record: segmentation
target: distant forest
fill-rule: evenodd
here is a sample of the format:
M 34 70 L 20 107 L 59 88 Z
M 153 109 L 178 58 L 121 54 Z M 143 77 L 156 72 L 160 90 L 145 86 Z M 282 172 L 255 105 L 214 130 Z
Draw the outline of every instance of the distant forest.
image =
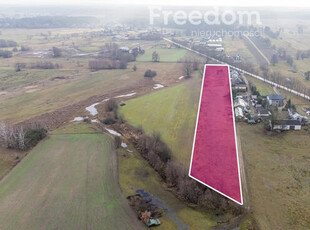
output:
M 75 28 L 88 27 L 100 23 L 100 20 L 95 17 L 78 16 L 74 17 L 60 16 L 39 16 L 41 17 L 22 18 L 18 19 L 10 18 L 0 18 L 0 28 L 26 28 L 30 29 L 49 28 Z

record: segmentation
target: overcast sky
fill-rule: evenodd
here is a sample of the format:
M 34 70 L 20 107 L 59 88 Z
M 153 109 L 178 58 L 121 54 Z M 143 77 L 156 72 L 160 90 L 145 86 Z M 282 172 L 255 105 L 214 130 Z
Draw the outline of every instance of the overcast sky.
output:
M 112 0 L 114 1 L 108 0 L 0 0 L 0 4 L 29 5 L 83 5 L 88 5 L 90 6 L 94 4 L 100 5 L 113 2 L 113 4 L 132 4 L 155 5 L 178 5 L 193 6 L 197 5 L 202 6 L 268 6 L 295 7 L 310 7 L 310 1 L 308 0 L 255 0 L 257 1 L 249 0 L 128 0 Z

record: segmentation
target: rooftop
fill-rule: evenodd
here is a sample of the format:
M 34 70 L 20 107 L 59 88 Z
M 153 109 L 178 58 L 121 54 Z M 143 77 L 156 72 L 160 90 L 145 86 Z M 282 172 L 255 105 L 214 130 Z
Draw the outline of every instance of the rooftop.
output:
M 280 94 L 275 94 L 273 95 L 269 95 L 266 97 L 270 100 L 284 100 L 284 96 Z
M 281 125 L 301 125 L 301 122 L 298 120 L 278 120 L 276 123 L 276 124 Z
M 258 110 L 258 114 L 268 114 L 269 116 L 269 111 L 267 109 L 261 108 L 260 107 L 256 110 Z

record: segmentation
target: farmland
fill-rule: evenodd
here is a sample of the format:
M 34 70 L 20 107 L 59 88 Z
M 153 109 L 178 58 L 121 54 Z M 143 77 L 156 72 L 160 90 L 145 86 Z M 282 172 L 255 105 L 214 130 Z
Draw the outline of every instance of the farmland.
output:
M 33 149 L 21 163 L 12 170 L 10 174 L 1 181 L 0 190 L 1 215 L 0 220 L 1 229 L 103 229 L 123 229 L 124 225 L 128 229 L 143 229 L 130 209 L 125 199 L 118 188 L 116 159 L 112 139 L 108 136 L 101 134 L 62 134 L 54 135 Z
M 145 64 L 136 62 L 137 69 L 135 72 L 130 69 L 122 70 L 104 70 L 92 73 L 91 72 L 81 73 L 83 75 L 79 78 L 66 80 L 61 84 L 51 85 L 50 81 L 47 83 L 43 84 L 42 88 L 38 87 L 32 92 L 27 92 L 17 95 L 5 100 L 0 98 L 0 119 L 8 119 L 13 122 L 21 121 L 43 113 L 49 112 L 61 107 L 75 103 L 92 96 L 104 93 L 109 93 L 116 89 L 121 85 L 124 90 L 140 87 L 143 81 L 143 76 L 145 71 L 150 68 L 157 71 L 158 76 L 155 78 L 164 83 L 170 81 L 173 76 L 176 80 L 180 75 L 180 71 L 176 71 L 177 63 L 171 65 L 164 63 L 151 63 Z M 153 84 L 151 78 L 149 84 Z M 25 77 L 28 81 L 29 79 Z
M 220 58 L 224 57 L 238 65 L 250 63 L 259 75 L 264 74 L 257 53 L 241 36 L 203 37 L 188 36 L 191 28 L 188 24 L 186 29 L 150 27 L 144 24 L 143 14 L 137 13 L 137 18 L 132 17 L 127 21 L 121 17 L 115 19 L 112 11 L 105 15 L 100 12 L 100 24 L 77 28 L 75 24 L 70 28 L 26 29 L 1 28 L 0 39 L 17 41 L 16 48 L 3 46 L 0 51 L 12 51 L 12 57 L 0 58 L 0 119 L 11 125 L 23 125 L 27 133 L 27 126 L 40 124 L 49 131 L 47 137 L 32 149 L 17 150 L 0 146 L 0 229 L 112 229 L 146 229 L 124 197 L 136 194 L 140 190 L 150 194 L 154 202 L 163 209 L 163 216 L 159 217 L 161 225 L 153 229 L 164 230 L 232 229 L 249 230 L 265 229 L 277 230 L 284 229 L 301 230 L 310 228 L 308 217 L 310 213 L 309 206 L 309 126 L 302 126 L 303 131 L 275 133 L 267 132 L 261 124 L 249 124 L 237 122 L 238 144 L 242 151 L 241 168 L 245 201 L 244 214 L 227 211 L 226 202 L 199 188 L 195 191 L 196 184 L 187 183 L 187 174 L 182 178 L 167 174 L 182 174 L 189 166 L 201 84 L 200 68 L 202 64 L 213 62 L 203 57 L 169 43 L 160 37 L 181 40 L 190 47 L 197 45 L 207 48 L 209 43 L 220 42 L 224 49 L 216 49 L 209 53 Z M 309 24 L 307 20 L 279 21 L 269 18 L 267 24 L 275 31 L 282 26 L 279 39 L 270 38 L 271 46 L 260 47 L 269 59 L 278 48 L 283 47 L 295 62 L 291 67 L 284 59 L 268 67 L 269 74 L 279 72 L 284 79 L 298 79 L 305 87 L 310 87 L 310 81 L 305 80 L 304 73 L 309 70 L 310 58 L 295 60 L 296 51 L 309 49 Z M 309 102 L 280 89 L 274 89 L 269 85 L 248 76 L 244 76 L 264 96 L 278 92 L 289 98 L 299 114 L 306 115 L 306 108 L 310 108 Z M 165 164 L 154 154 L 166 143 L 173 154 Z M 107 112 L 107 99 L 115 99 L 114 110 Z M 150 136 L 155 132 L 160 133 L 160 145 L 149 146 L 158 135 Z M 107 127 L 120 133 L 121 140 L 114 138 L 113 133 L 107 133 Z M 187 75 L 185 67 L 192 60 L 190 78 L 181 77 Z M 41 62 L 47 62 L 58 67 L 48 68 L 37 66 Z M 298 22 L 305 26 L 303 34 L 296 34 Z M 156 77 L 144 77 L 146 70 L 156 71 Z M 84 109 L 96 104 L 97 115 Z M 60 57 L 53 54 L 53 46 L 62 51 Z M 153 62 L 151 54 L 156 51 L 160 61 Z M 146 135 L 134 129 L 130 125 L 144 129 Z M 129 145 L 115 148 L 116 141 Z M 120 61 L 126 62 L 126 66 L 121 67 Z M 286 119 L 287 111 L 280 112 Z M 82 122 L 72 121 L 77 116 Z M 144 152 L 140 145 L 147 147 Z M 91 63 L 97 63 L 93 69 Z M 100 66 L 104 62 L 109 64 Z
M 159 55 L 161 63 L 162 62 L 176 62 L 183 58 L 186 53 L 186 50 L 182 49 L 178 49 L 158 48 L 148 48 L 145 50 L 145 54 L 137 58 L 137 61 L 142 62 L 151 62 L 152 60 L 152 54 L 155 50 Z
M 261 229 L 309 229 L 309 224 L 308 217 L 310 213 L 309 206 L 305 205 L 309 200 L 309 186 L 307 179 L 309 160 L 309 146 L 308 148 L 309 133 L 304 131 L 300 132 L 290 132 L 284 133 L 278 136 L 271 137 L 264 134 L 261 125 L 251 126 L 244 124 L 238 124 L 238 131 L 240 135 L 248 187 L 250 195 L 250 203 L 253 211 L 253 215 Z

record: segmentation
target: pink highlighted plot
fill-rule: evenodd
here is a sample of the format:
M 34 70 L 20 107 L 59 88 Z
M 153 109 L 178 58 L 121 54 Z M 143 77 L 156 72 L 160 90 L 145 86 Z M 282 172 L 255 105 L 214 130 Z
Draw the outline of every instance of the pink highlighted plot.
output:
M 189 176 L 219 193 L 241 205 L 243 204 L 239 166 L 236 139 L 231 89 L 229 75 L 229 67 L 226 65 L 206 65 L 202 85 L 194 139 Z

